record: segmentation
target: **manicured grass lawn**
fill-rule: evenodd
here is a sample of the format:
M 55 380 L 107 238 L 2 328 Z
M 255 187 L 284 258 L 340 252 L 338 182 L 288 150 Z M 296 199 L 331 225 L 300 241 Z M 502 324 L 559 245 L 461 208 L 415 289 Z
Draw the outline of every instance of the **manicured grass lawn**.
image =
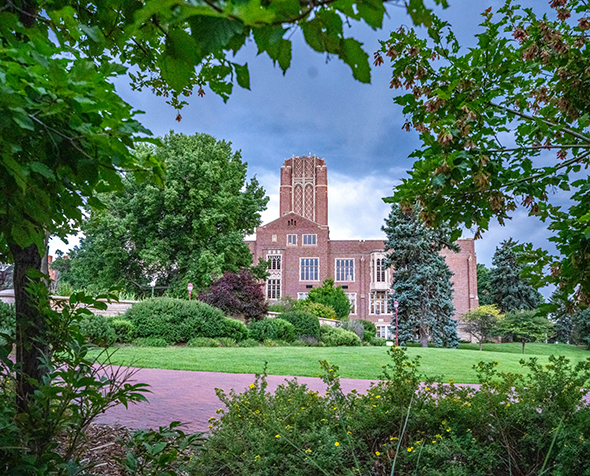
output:
M 341 378 L 378 379 L 383 366 L 389 362 L 387 347 L 317 347 L 196 348 L 180 347 L 152 348 L 127 346 L 119 348 L 113 357 L 114 364 L 148 368 L 236 373 L 260 373 L 268 360 L 268 374 L 279 375 L 318 377 L 320 371 L 319 360 L 325 360 L 339 366 Z M 472 367 L 480 361 L 499 361 L 499 370 L 509 372 L 523 372 L 519 362 L 521 358 L 537 357 L 541 363 L 547 362 L 549 355 L 565 355 L 573 364 L 590 357 L 590 352 L 574 346 L 559 344 L 526 344 L 526 355 L 521 354 L 521 343 L 504 344 L 486 344 L 480 353 L 476 344 L 461 344 L 460 349 L 446 349 L 410 347 L 407 354 L 411 357 L 421 355 L 421 371 L 429 377 L 442 376 L 444 381 L 453 380 L 457 383 L 477 383 L 475 372 Z

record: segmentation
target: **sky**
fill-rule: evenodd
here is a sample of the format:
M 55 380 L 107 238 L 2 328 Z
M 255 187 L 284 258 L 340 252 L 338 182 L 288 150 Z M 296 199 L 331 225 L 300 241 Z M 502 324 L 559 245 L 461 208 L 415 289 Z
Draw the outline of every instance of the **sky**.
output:
M 278 218 L 279 171 L 284 160 L 292 156 L 313 154 L 325 160 L 328 167 L 330 235 L 332 239 L 377 239 L 385 237 L 380 228 L 390 208 L 381 199 L 392 194 L 393 187 L 405 177 L 413 164 L 409 154 L 420 145 L 417 134 L 403 131 L 401 127 L 405 121 L 400 107 L 392 102 L 397 91 L 389 89 L 391 69 L 387 64 L 372 70 L 372 84 L 362 84 L 354 80 L 349 67 L 339 60 L 314 52 L 305 44 L 301 30 L 293 34 L 293 57 L 290 69 L 285 74 L 265 55 L 257 56 L 256 46 L 250 42 L 233 61 L 249 64 L 251 91 L 236 87 L 227 104 L 208 89 L 202 99 L 193 93 L 182 112 L 182 122 L 175 121 L 177 112 L 150 92 L 132 92 L 125 81 L 116 82 L 117 90 L 126 101 L 146 113 L 137 117 L 157 137 L 172 131 L 188 134 L 205 133 L 231 142 L 234 150 L 241 150 L 242 159 L 248 163 L 249 177 L 256 176 L 270 198 L 268 209 L 262 214 L 263 224 Z M 553 250 L 545 224 L 518 209 L 504 227 L 493 223 L 482 239 L 476 241 L 477 261 L 490 266 L 493 253 L 501 241 L 510 238 Z M 445 10 L 434 8 L 437 14 L 451 23 L 460 43 L 466 47 L 474 45 L 481 12 L 491 6 L 495 11 L 503 1 L 449 0 L 450 7 Z M 365 25 L 354 25 L 349 34 L 363 43 L 370 56 L 379 48 L 379 40 L 384 40 L 401 25 L 411 26 L 411 20 L 402 8 L 389 4 L 387 17 L 382 30 L 374 31 Z M 79 242 L 74 237 L 68 246 L 56 240 L 50 244 L 50 253 L 59 248 L 63 251 Z M 473 236 L 469 230 L 465 230 L 464 237 Z M 523 0 L 523 4 L 536 2 Z

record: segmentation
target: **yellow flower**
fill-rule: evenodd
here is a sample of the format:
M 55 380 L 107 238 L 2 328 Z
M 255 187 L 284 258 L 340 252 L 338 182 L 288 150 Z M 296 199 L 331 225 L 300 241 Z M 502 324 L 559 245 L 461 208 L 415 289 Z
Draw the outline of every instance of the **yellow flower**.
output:
M 438 434 L 434 436 L 437 438 L 443 439 L 441 438 L 443 438 L 442 435 Z
M 376 456 L 380 456 L 380 452 L 379 451 L 375 451 Z
M 337 408 L 336 405 L 333 409 L 334 410 L 338 409 Z
M 390 437 L 390 441 L 394 440 L 398 440 L 398 437 Z
M 448 429 L 445 431 L 449 432 L 452 430 Z
M 212 429 L 212 425 L 208 425 L 209 429 Z
M 372 406 L 376 408 L 376 405 L 374 405 Z
M 347 434 L 351 434 L 351 432 L 349 431 L 347 431 Z
M 436 440 L 433 440 L 432 443 L 436 443 Z
M 280 438 L 280 434 L 278 434 L 274 437 L 276 438 Z
M 335 442 L 334 444 L 335 446 L 339 446 L 339 442 Z
M 507 402 L 506 407 L 510 407 L 510 405 L 512 404 L 508 403 Z
M 430 388 L 428 387 L 427 386 L 425 390 L 427 391 L 430 391 Z
M 310 453 L 313 451 L 310 449 L 306 449 L 305 453 L 306 451 L 306 453 Z
M 413 447 L 410 447 L 406 449 L 408 450 L 406 451 L 411 452 L 413 449 Z
M 380 398 L 380 395 L 376 395 L 375 399 L 376 397 L 377 399 Z
M 443 420 L 442 423 L 443 426 L 446 425 L 446 420 Z
M 257 460 L 260 458 L 260 455 L 256 455 L 254 459 Z
M 325 419 L 321 419 L 321 422 L 325 421 Z
M 301 407 L 302 410 L 306 409 L 304 408 L 306 407 Z
M 250 384 L 249 386 L 250 388 L 254 388 L 256 386 L 254 384 Z

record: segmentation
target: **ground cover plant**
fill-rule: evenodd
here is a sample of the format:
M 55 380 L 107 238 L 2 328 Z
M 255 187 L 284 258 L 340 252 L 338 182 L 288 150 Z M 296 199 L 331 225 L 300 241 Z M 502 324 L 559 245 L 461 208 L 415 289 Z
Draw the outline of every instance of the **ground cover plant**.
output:
M 119 348 L 112 358 L 115 363 L 150 368 L 256 374 L 268 361 L 268 373 L 274 375 L 284 375 L 318 377 L 318 361 L 327 360 L 340 367 L 340 375 L 345 378 L 370 379 L 378 378 L 381 367 L 388 362 L 386 347 L 284 347 L 257 347 L 233 348 L 214 348 L 182 347 L 150 348 L 127 346 Z M 477 383 L 477 376 L 472 367 L 481 361 L 498 361 L 498 370 L 515 373 L 521 371 L 522 346 L 519 342 L 503 344 L 483 344 L 483 349 L 480 353 L 478 344 L 461 344 L 459 349 L 408 347 L 407 355 L 411 357 L 421 355 L 422 371 L 428 377 L 441 376 L 446 381 L 452 380 L 458 383 Z M 561 355 L 576 363 L 586 359 L 590 354 L 582 348 L 563 344 L 528 343 L 525 358 L 535 357 L 543 364 L 547 363 L 550 355 Z
M 418 474 L 430 476 L 572 475 L 590 474 L 590 409 L 582 391 L 590 379 L 590 358 L 573 366 L 565 357 L 550 357 L 547 365 L 541 365 L 536 358 L 520 362 L 522 373 L 502 373 L 497 371 L 497 362 L 478 363 L 475 370 L 481 387 L 479 391 L 466 387 L 436 383 L 420 372 L 418 358 L 410 359 L 404 348 L 391 348 L 391 361 L 384 368 L 380 379 L 365 395 L 354 392 L 345 394 L 341 391 L 337 366 L 321 361 L 322 378 L 327 385 L 327 393 L 323 395 L 293 381 L 283 384 L 273 393 L 267 392 L 265 375 L 257 375 L 254 383 L 243 393 L 216 391 L 225 406 L 210 422 L 211 434 L 188 468 L 193 475 L 274 475 L 342 475 L 363 474 L 367 475 Z

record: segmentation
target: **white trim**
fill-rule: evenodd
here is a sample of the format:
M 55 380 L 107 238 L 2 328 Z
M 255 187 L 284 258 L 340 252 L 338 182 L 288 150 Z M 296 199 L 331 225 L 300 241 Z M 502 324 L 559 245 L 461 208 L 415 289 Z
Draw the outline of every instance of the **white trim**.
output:
M 286 237 L 286 245 L 289 246 L 297 246 L 297 234 L 287 234 Z M 290 242 L 290 238 L 293 237 L 294 237 L 294 242 Z
M 337 282 L 355 282 L 356 280 L 356 267 L 355 258 L 335 258 L 334 261 L 334 281 Z M 340 260 L 351 260 L 352 262 L 352 279 L 346 279 L 342 280 L 338 279 L 338 270 L 337 261 Z M 350 277 L 350 275 L 348 275 L 344 277 Z
M 317 234 L 303 234 L 302 237 L 302 246 L 317 246 Z M 313 243 L 305 243 L 307 237 L 308 240 L 310 238 L 308 237 L 313 237 Z
M 319 257 L 300 257 L 299 260 L 299 281 L 302 282 L 319 282 L 320 280 L 320 261 Z M 317 279 L 302 279 L 302 260 L 317 260 Z
M 351 303 L 354 301 L 353 309 L 351 310 L 350 315 L 357 315 L 357 309 L 358 305 L 356 297 L 357 295 L 356 291 L 355 293 L 345 293 Z M 351 296 L 353 297 L 353 301 L 351 300 Z

